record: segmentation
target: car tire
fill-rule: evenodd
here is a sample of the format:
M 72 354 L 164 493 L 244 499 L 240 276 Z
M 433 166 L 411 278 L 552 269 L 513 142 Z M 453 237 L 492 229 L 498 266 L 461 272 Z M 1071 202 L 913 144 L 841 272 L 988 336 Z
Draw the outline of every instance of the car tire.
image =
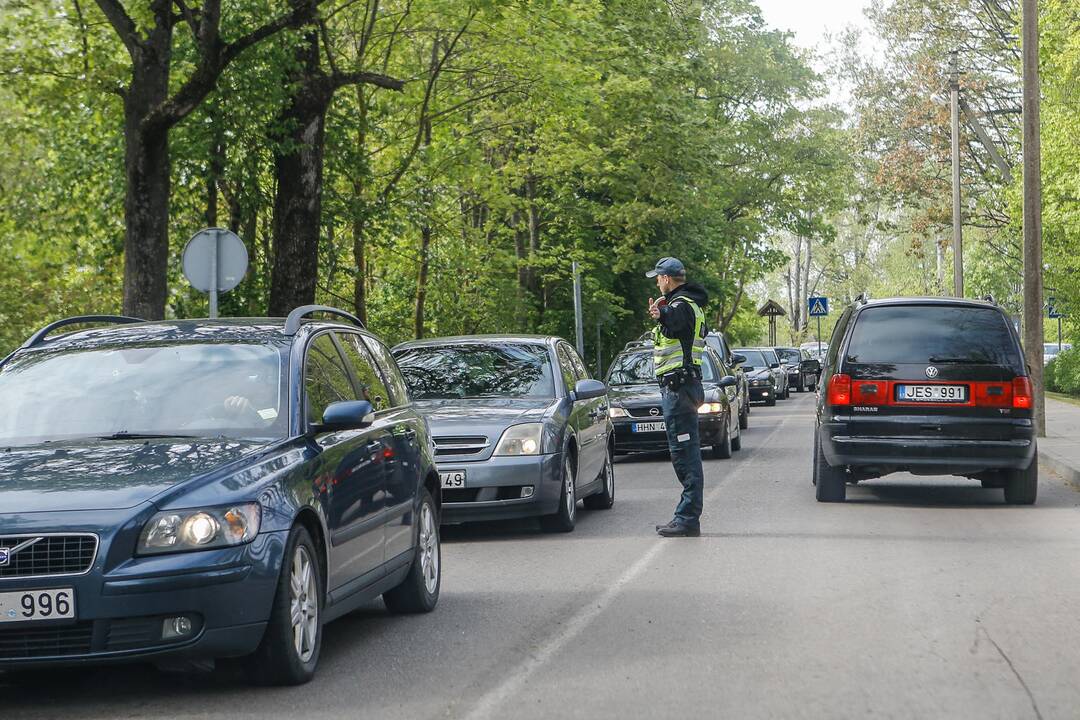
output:
M 807 385 L 807 390 L 810 392 L 816 392 L 816 382 Z
M 712 446 L 712 453 L 714 458 L 719 459 L 728 459 L 732 457 L 732 452 L 733 446 L 729 428 L 725 428 L 723 432 L 723 436 L 720 442 Z
M 383 594 L 383 601 L 388 611 L 395 614 L 414 614 L 430 612 L 435 609 L 439 599 L 441 586 L 441 544 L 438 513 L 429 491 L 424 487 L 417 516 L 417 541 L 416 552 L 407 576 L 403 582 Z
M 564 459 L 563 476 L 561 480 L 561 488 L 559 498 L 559 508 L 555 513 L 540 517 L 541 528 L 546 532 L 553 533 L 566 533 L 574 531 L 576 516 L 576 483 L 574 463 L 569 452 L 564 452 Z
M 1033 505 L 1037 500 L 1038 477 L 1038 460 L 1036 456 L 1031 462 L 1028 468 L 1024 470 L 1009 471 L 1005 473 L 1004 496 L 1006 504 L 1017 505 Z
M 314 675 L 321 649 L 323 615 L 325 591 L 316 549 L 308 531 L 302 525 L 292 527 L 287 541 L 281 570 L 268 624 L 260 644 L 254 653 L 246 659 L 245 669 L 250 680 L 255 684 L 273 686 L 299 685 L 310 681 Z M 301 613 L 299 624 L 293 623 L 294 605 Z M 316 596 L 314 606 L 309 602 L 312 591 Z
M 602 488 L 599 492 L 589 496 L 583 500 L 584 507 L 589 510 L 605 510 L 609 509 L 613 506 L 615 498 L 615 478 L 612 453 L 609 448 L 605 461 L 604 469 L 602 472 Z
M 750 410 L 748 401 L 743 403 L 740 410 L 739 421 L 739 425 L 740 429 L 748 429 L 749 425 L 749 414 Z
M 820 446 L 820 442 L 815 434 L 814 448 L 813 477 L 817 502 L 844 502 L 846 498 L 846 480 L 844 470 L 831 467 L 828 463 Z
M 731 439 L 731 446 L 732 450 L 737 451 L 741 450 L 742 446 L 741 435 L 741 425 L 737 425 L 737 429 L 735 435 Z

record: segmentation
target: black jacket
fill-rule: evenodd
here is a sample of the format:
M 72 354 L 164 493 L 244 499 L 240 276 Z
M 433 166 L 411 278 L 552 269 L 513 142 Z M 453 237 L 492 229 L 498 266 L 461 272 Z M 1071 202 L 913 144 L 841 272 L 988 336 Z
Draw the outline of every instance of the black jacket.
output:
M 659 322 L 662 334 L 666 337 L 680 340 L 683 350 L 684 366 L 689 367 L 692 363 L 692 348 L 694 340 L 695 316 L 692 308 L 685 302 L 680 302 L 679 298 L 689 298 L 704 312 L 708 299 L 707 293 L 703 287 L 695 283 L 686 283 L 664 295 L 668 304 L 661 308 Z

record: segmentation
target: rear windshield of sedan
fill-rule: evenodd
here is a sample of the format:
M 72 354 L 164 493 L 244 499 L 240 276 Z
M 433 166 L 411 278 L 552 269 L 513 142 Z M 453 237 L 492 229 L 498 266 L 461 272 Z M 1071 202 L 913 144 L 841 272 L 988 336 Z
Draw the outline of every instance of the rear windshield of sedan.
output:
M 394 353 L 413 399 L 449 399 L 502 397 L 527 398 L 553 398 L 555 394 L 554 376 L 547 346 L 519 344 L 468 344 L 444 346 L 424 346 L 405 349 Z
M 801 354 L 798 350 L 790 349 L 776 349 L 777 355 L 784 361 L 793 364 L 799 364 L 802 359 Z
M 77 439 L 135 436 L 261 438 L 284 436 L 287 412 L 283 406 L 281 354 L 277 348 L 263 345 L 230 343 L 130 345 L 27 353 L 12 358 L 0 372 L 0 447 Z
M 850 363 L 915 364 L 948 363 L 993 364 L 1022 368 L 1018 347 L 1001 312 L 989 307 L 934 305 L 903 305 L 867 308 L 857 316 L 845 359 Z
M 653 359 L 650 351 L 621 355 L 616 358 L 609 372 L 607 383 L 613 386 L 652 384 L 658 383 L 654 371 Z M 702 369 L 702 377 L 704 382 L 715 382 L 715 371 L 711 361 L 707 356 L 703 358 Z

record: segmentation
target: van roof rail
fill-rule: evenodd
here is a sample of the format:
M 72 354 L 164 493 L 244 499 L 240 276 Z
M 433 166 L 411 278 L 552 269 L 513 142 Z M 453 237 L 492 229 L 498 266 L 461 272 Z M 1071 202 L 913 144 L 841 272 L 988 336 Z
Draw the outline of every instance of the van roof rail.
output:
M 85 316 L 76 316 L 63 319 L 50 323 L 33 334 L 19 349 L 27 349 L 42 344 L 48 335 L 59 328 L 75 325 L 98 323 L 117 324 L 129 324 L 147 322 L 143 319 L 116 315 L 87 315 Z
M 995 297 L 991 294 L 988 294 L 982 297 L 983 300 L 992 304 L 997 304 Z
M 861 304 L 865 304 L 870 300 L 870 296 L 868 291 L 863 291 L 860 295 L 856 297 L 855 301 Z
M 298 331 L 301 325 L 301 321 L 308 316 L 318 312 L 334 315 L 345 319 L 362 329 L 366 329 L 364 323 L 358 318 L 352 314 L 334 307 L 319 305 L 305 305 L 297 308 L 290 312 L 286 320 L 285 326 L 283 331 L 285 335 L 295 335 Z

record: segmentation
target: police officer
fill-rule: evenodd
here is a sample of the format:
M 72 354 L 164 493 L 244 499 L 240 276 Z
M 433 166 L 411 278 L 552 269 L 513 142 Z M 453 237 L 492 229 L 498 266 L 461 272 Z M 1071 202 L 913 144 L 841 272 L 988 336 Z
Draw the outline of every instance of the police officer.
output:
M 646 277 L 655 278 L 662 296 L 655 301 L 649 299 L 649 313 L 658 322 L 653 334 L 655 372 L 661 388 L 662 406 L 672 463 L 683 490 L 672 521 L 655 529 L 663 537 L 700 536 L 700 517 L 703 505 L 703 473 L 697 413 L 704 400 L 701 371 L 706 331 L 704 308 L 708 299 L 706 292 L 700 285 L 686 282 L 686 268 L 677 258 L 665 257 L 658 261 L 654 269 L 646 273 Z

